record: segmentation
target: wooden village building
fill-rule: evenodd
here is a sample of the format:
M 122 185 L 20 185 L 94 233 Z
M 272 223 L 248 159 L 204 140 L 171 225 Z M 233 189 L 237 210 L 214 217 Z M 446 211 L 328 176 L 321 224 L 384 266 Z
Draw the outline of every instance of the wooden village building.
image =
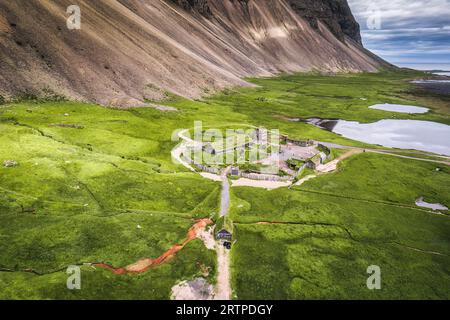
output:
M 228 231 L 224 229 L 221 229 L 216 235 L 216 239 L 219 240 L 224 240 L 231 241 L 232 239 L 232 234 Z

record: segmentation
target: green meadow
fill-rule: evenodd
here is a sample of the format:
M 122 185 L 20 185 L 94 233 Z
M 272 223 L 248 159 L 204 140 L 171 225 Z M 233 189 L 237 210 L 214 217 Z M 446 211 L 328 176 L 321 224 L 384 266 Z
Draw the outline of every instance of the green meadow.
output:
M 252 88 L 230 89 L 200 100 L 190 100 L 174 97 L 159 103 L 177 108 L 178 112 L 162 112 L 151 108 L 113 109 L 91 104 L 70 101 L 26 100 L 3 103 L 0 110 L 0 299 L 169 299 L 172 286 L 181 281 L 203 276 L 214 284 L 217 266 L 215 252 L 207 249 L 200 240 L 193 241 L 166 263 L 143 274 L 120 276 L 104 270 L 83 266 L 81 291 L 66 290 L 67 265 L 102 262 L 118 266 L 128 265 L 142 258 L 155 258 L 175 244 L 182 242 L 196 219 L 217 216 L 220 202 L 220 183 L 208 180 L 171 161 L 171 151 L 178 142 L 171 139 L 175 130 L 192 128 L 195 121 L 202 121 L 205 128 L 238 128 L 250 125 L 277 129 L 295 138 L 307 138 L 353 146 L 367 146 L 301 122 L 291 122 L 291 118 L 336 118 L 366 122 L 389 118 L 420 119 L 450 124 L 450 104 L 448 98 L 421 91 L 408 82 L 422 74 L 405 71 L 328 76 L 313 74 L 284 75 L 268 79 L 248 79 L 256 85 Z M 413 205 L 416 197 L 424 196 L 426 201 L 450 205 L 448 167 L 441 166 L 438 172 L 435 164 L 378 155 L 360 154 L 344 161 L 337 172 L 311 180 L 300 187 L 270 191 L 251 188 L 233 188 L 231 214 L 226 223 L 232 223 L 237 241 L 232 252 L 233 289 L 240 299 L 260 298 L 449 298 L 449 216 L 434 215 Z M 421 105 L 430 108 L 432 112 L 422 115 L 403 115 L 366 108 L 374 103 L 395 103 Z M 366 269 L 369 264 L 380 264 L 383 274 L 383 290 L 376 292 L 365 289 Z M 8 168 L 3 166 L 4 160 L 15 160 L 19 165 Z M 257 225 L 261 221 L 284 222 L 276 225 Z
M 183 241 L 189 228 L 200 218 L 209 217 L 218 210 L 220 185 L 174 165 L 170 160 L 170 147 L 165 145 L 146 122 L 128 112 L 107 109 L 96 106 L 71 103 L 25 103 L 5 109 L 8 116 L 2 115 L 0 143 L 0 156 L 2 160 L 13 159 L 20 164 L 13 168 L 0 167 L 0 238 L 0 288 L 0 298 L 65 299 L 92 298 L 169 299 L 172 285 L 179 281 L 202 275 L 201 270 L 209 270 L 209 278 L 213 283 L 216 266 L 215 253 L 206 249 L 200 239 L 192 242 L 168 263 L 145 274 L 134 276 L 117 276 L 108 271 L 84 267 L 82 291 L 71 291 L 66 288 L 66 266 L 97 262 L 104 262 L 118 267 L 125 266 L 143 258 L 156 258 L 175 244 Z M 82 129 L 56 126 L 64 121 L 79 124 Z
M 439 215 L 415 206 L 414 201 L 419 195 L 450 206 L 449 190 L 450 180 L 448 168 L 436 173 L 434 164 L 412 160 L 396 159 L 386 155 L 370 154 L 360 154 L 344 161 L 336 173 L 320 176 L 290 190 L 282 189 L 264 191 L 241 187 L 233 189 L 233 203 L 231 218 L 234 222 L 237 241 L 233 249 L 233 282 L 237 297 L 243 299 L 262 298 L 283 299 L 450 299 L 450 244 L 449 239 L 450 217 L 446 215 Z M 371 265 L 381 266 L 383 289 L 372 291 L 366 288 L 367 268 Z M 269 221 L 274 224 L 258 224 Z

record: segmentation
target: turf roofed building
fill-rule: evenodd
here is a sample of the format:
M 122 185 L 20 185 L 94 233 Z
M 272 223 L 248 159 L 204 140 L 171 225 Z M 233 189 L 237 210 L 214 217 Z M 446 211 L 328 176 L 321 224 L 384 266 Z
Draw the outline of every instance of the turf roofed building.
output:
M 216 235 L 217 240 L 226 240 L 231 241 L 232 239 L 232 234 L 228 231 L 224 229 L 221 229 Z

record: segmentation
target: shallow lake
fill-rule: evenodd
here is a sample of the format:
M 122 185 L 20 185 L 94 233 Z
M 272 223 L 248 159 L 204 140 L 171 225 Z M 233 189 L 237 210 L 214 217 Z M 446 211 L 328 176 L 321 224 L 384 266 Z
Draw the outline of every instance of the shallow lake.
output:
M 431 203 L 425 202 L 423 197 L 421 197 L 416 200 L 416 205 L 421 207 L 428 208 L 434 210 L 447 210 L 449 209 L 445 206 L 441 204 L 437 203 Z
M 354 121 L 311 119 L 307 122 L 341 135 L 347 138 L 363 142 L 387 147 L 403 149 L 412 149 L 430 152 L 443 155 L 450 156 L 450 126 L 436 122 L 412 120 L 397 120 L 389 119 L 367 124 Z
M 427 108 L 407 105 L 387 104 L 377 104 L 375 105 L 369 106 L 370 109 L 374 109 L 387 111 L 403 113 L 414 114 L 421 114 L 426 113 L 430 110 Z

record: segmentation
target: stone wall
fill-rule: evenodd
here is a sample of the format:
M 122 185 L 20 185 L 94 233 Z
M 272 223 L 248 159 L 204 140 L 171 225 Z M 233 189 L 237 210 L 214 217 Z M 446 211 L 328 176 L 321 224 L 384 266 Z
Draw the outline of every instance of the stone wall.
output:
M 253 173 L 242 173 L 242 171 L 239 175 L 240 177 L 249 179 L 254 180 L 273 181 L 292 181 L 293 179 L 293 177 L 289 176 L 282 177 L 277 175 L 261 174 Z
M 203 172 L 205 172 L 219 175 L 221 173 L 220 169 L 212 167 L 206 166 L 202 164 L 195 163 L 195 161 L 194 160 L 184 156 L 182 156 L 182 159 L 187 162 L 193 165 L 197 168 Z

